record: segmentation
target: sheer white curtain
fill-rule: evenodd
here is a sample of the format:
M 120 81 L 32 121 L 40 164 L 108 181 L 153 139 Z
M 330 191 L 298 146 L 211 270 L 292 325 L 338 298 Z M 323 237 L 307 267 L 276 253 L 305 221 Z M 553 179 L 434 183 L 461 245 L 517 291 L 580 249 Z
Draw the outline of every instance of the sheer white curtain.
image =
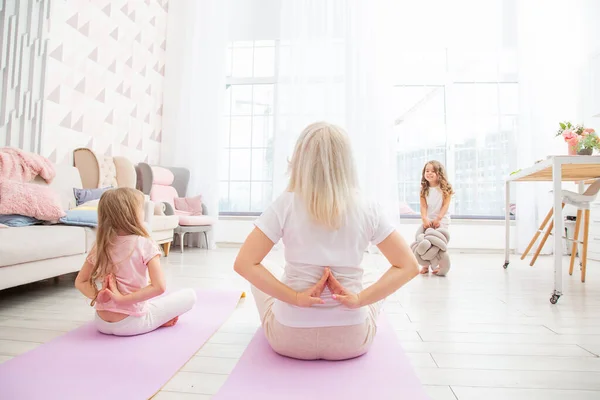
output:
M 394 222 L 399 223 L 395 137 L 392 130 L 394 117 L 391 111 L 391 88 L 388 65 L 382 56 L 393 47 L 388 45 L 392 38 L 390 12 L 386 13 L 384 1 L 334 0 L 296 0 L 281 2 L 280 25 L 280 45 L 278 55 L 278 83 L 275 99 L 274 182 L 274 197 L 284 190 L 288 181 L 287 168 L 296 139 L 305 126 L 313 122 L 325 120 L 342 126 L 348 133 L 351 139 L 362 190 L 369 197 L 376 199 Z
M 223 99 L 225 91 L 225 50 L 227 46 L 227 26 L 228 0 L 178 0 L 169 3 L 163 118 L 163 139 L 161 149 L 161 164 L 168 166 L 187 167 L 191 173 L 187 196 L 202 195 L 211 216 L 218 217 L 219 207 L 219 189 L 218 158 L 220 147 Z M 209 240 L 211 249 L 214 245 L 214 231 Z
M 544 159 L 549 155 L 567 155 L 567 145 L 558 138 L 554 138 L 559 121 L 567 120 L 582 122 L 582 69 L 587 61 L 583 47 L 585 36 L 583 23 L 571 23 L 567 21 L 584 21 L 585 7 L 582 0 L 564 2 L 537 0 L 517 2 L 520 102 L 517 155 L 519 169 L 533 165 L 537 160 Z M 517 251 L 522 252 L 528 244 L 541 222 L 552 205 L 551 183 L 517 183 L 516 190 L 516 227 Z M 547 253 L 552 251 L 552 241 L 548 240 L 542 252 Z

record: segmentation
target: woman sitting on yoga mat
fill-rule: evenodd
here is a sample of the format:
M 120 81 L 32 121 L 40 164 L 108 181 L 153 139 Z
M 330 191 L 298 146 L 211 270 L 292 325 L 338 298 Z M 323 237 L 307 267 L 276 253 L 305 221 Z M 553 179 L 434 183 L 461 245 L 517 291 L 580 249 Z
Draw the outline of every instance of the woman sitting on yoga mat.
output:
M 235 261 L 235 270 L 252 284 L 252 290 L 266 337 L 274 351 L 288 357 L 310 360 L 316 359 L 339 360 L 357 357 L 367 352 L 376 334 L 378 314 L 383 300 L 419 274 L 418 263 L 406 243 L 377 207 L 364 201 L 359 192 L 349 139 L 340 128 L 326 123 L 316 123 L 307 127 L 298 139 L 290 165 L 290 181 L 287 189 L 262 215 L 255 223 L 256 227 L 246 240 Z M 373 285 L 363 289 L 363 255 L 369 243 L 376 245 L 393 266 Z M 286 265 L 281 281 L 262 265 L 263 259 L 280 239 L 284 242 Z
M 150 332 L 162 326 L 174 326 L 179 316 L 192 309 L 196 300 L 196 293 L 190 289 L 181 290 L 155 299 L 165 291 L 165 281 L 159 259 L 161 252 L 144 227 L 143 216 L 144 195 L 140 192 L 130 188 L 110 189 L 102 195 L 98 205 L 98 225 L 96 241 L 75 281 L 75 287 L 92 300 L 91 304 L 96 310 L 95 325 L 100 332 L 119 336 L 130 336 Z M 100 292 L 96 285 L 97 280 L 103 284 Z

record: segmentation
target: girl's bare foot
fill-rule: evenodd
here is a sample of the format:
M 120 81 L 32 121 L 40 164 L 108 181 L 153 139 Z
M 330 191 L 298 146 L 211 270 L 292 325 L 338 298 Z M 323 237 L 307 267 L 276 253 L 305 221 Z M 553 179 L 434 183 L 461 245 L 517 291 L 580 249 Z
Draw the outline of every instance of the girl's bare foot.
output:
M 432 273 L 437 275 L 439 271 L 439 267 L 435 269 L 432 271 Z
M 170 327 L 175 325 L 178 321 L 178 317 L 176 317 L 166 323 L 161 326 L 163 327 Z
M 423 266 L 421 269 L 420 274 L 428 274 L 429 270 L 429 267 L 427 266 Z

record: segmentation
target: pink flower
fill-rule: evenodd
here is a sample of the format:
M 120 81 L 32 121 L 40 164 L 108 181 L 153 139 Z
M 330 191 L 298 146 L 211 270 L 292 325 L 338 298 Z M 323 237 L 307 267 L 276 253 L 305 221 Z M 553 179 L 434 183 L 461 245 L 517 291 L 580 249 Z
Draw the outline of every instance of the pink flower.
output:
M 587 128 L 585 129 L 584 129 L 582 134 L 583 136 L 587 136 L 587 135 L 595 133 L 595 130 L 592 128 Z
M 574 137 L 568 140 L 567 142 L 568 142 L 570 146 L 574 147 L 578 145 L 579 139 L 577 136 L 574 136 Z
M 578 137 L 577 136 L 572 130 L 568 129 L 567 129 L 563 131 L 562 135 L 565 141 L 568 142 Z

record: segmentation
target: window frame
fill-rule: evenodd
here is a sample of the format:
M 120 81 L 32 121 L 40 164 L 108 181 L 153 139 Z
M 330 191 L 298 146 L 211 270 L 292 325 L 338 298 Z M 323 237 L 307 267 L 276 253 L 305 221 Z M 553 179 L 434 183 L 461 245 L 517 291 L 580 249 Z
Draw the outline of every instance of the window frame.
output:
M 219 179 L 219 184 L 227 183 L 228 187 L 228 200 L 230 199 L 231 187 L 231 183 L 250 183 L 248 203 L 250 210 L 244 211 L 221 211 L 220 206 L 218 215 L 225 217 L 233 217 L 260 216 L 264 210 L 259 212 L 251 210 L 252 206 L 252 183 L 270 183 L 273 187 L 273 173 L 270 180 L 252 180 L 252 154 L 254 149 L 262 149 L 266 150 L 270 147 L 254 147 L 252 143 L 252 132 L 249 147 L 231 147 L 231 127 L 228 134 L 228 141 L 229 145 L 221 148 L 220 151 L 225 150 L 229 151 L 228 164 L 228 173 L 227 180 L 223 180 Z M 252 62 L 254 70 L 255 48 L 274 47 L 274 69 L 273 76 L 267 77 L 240 77 L 226 76 L 225 83 L 227 89 L 236 86 L 250 85 L 253 88 L 251 101 L 252 105 L 250 116 L 254 119 L 254 85 L 273 85 L 273 108 L 275 108 L 277 103 L 277 78 L 279 71 L 279 58 L 280 40 L 273 40 L 273 46 L 256 46 L 256 42 L 263 42 L 259 40 L 252 40 L 253 57 Z M 250 150 L 250 157 L 249 174 L 250 178 L 248 181 L 244 180 L 231 180 L 231 149 L 243 149 Z M 233 75 L 233 50 L 237 41 L 230 41 L 227 47 L 227 51 L 232 51 L 231 66 L 231 71 Z M 224 116 L 228 118 L 231 126 L 231 119 L 238 115 L 232 115 L 232 109 L 233 105 L 230 98 L 229 109 Z M 273 138 L 275 135 L 275 127 L 277 123 L 277 113 L 273 111 Z M 255 128 L 252 123 L 252 130 Z

